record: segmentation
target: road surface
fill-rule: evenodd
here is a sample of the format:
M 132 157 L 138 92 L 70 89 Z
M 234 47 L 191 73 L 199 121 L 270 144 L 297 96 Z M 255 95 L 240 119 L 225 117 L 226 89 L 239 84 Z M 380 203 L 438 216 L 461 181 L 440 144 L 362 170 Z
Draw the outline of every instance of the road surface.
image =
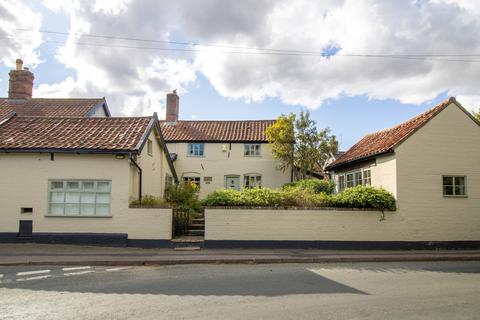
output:
M 64 266 L 0 267 L 0 319 L 238 319 L 480 319 L 480 262 L 431 262 L 427 263 L 367 263 L 345 264 L 285 264 L 263 265 L 194 265 L 151 267 L 72 267 Z

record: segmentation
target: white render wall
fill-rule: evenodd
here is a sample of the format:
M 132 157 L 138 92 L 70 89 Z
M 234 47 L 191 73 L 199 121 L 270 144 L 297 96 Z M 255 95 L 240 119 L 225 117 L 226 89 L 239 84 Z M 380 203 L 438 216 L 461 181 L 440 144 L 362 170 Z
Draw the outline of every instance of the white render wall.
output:
M 195 175 L 201 177 L 200 197 L 203 197 L 216 190 L 225 188 L 225 175 L 240 175 L 240 186 L 243 186 L 243 176 L 246 174 L 258 174 L 262 175 L 262 187 L 277 188 L 290 181 L 290 170 L 283 172 L 276 169 L 276 167 L 280 162 L 272 158 L 271 149 L 271 145 L 265 143 L 261 144 L 261 156 L 257 157 L 245 157 L 243 153 L 244 149 L 244 143 L 205 143 L 204 157 L 191 157 L 187 156 L 187 143 L 168 143 L 167 146 L 170 152 L 176 153 L 178 157 L 174 164 L 179 179 L 184 175 Z M 212 177 L 212 182 L 208 184 L 204 182 L 204 177 Z M 226 146 L 227 151 L 222 151 L 223 146 Z
M 80 233 L 129 233 L 129 238 L 138 239 L 171 239 L 172 209 L 129 209 L 130 182 L 130 166 L 127 159 L 116 159 L 114 155 L 95 155 L 55 154 L 55 161 L 50 161 L 50 154 L 0 154 L 0 232 L 18 232 L 19 220 L 33 220 L 33 232 Z M 111 180 L 111 217 L 48 217 L 48 179 L 94 179 Z M 20 207 L 33 207 L 33 214 L 20 214 Z

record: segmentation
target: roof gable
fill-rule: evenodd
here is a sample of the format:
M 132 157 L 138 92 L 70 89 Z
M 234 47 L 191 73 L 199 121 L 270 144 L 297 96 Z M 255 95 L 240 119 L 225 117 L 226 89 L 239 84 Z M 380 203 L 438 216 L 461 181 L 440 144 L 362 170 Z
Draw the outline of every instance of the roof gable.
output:
M 392 128 L 366 135 L 342 155 L 327 167 L 327 171 L 353 162 L 364 160 L 371 157 L 390 152 L 408 138 L 449 105 L 454 104 L 468 114 L 472 119 L 478 123 L 453 97 L 451 97 L 433 108 L 403 123 Z
M 203 142 L 269 142 L 265 134 L 265 130 L 275 122 L 275 120 L 245 120 L 243 121 L 181 121 L 171 122 L 161 121 L 160 124 L 166 142 L 190 142 L 194 141 Z

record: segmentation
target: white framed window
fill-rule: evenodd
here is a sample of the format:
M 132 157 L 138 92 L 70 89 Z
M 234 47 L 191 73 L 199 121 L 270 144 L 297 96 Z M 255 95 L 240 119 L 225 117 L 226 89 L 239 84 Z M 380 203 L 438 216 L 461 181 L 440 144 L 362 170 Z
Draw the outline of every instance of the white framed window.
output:
M 454 196 L 462 197 L 466 197 L 466 177 L 464 176 L 444 176 L 442 177 L 443 187 L 443 195 L 449 197 L 456 197 Z
M 261 188 L 262 186 L 262 176 L 258 174 L 248 174 L 244 175 L 244 187 L 247 188 Z
M 111 199 L 111 181 L 105 180 L 65 180 L 49 180 L 49 186 L 48 197 L 49 209 L 48 211 L 49 215 L 71 216 L 106 216 L 110 215 Z
M 244 144 L 244 156 L 250 157 L 251 156 L 261 156 L 261 144 Z
M 183 178 L 182 178 L 185 183 L 194 183 L 196 186 L 198 192 L 200 189 L 200 180 L 201 180 L 199 176 L 183 176 Z
M 173 185 L 174 181 L 173 176 L 171 174 L 167 173 L 166 172 L 165 179 L 165 189 L 167 189 L 171 186 Z
M 153 155 L 153 143 L 149 138 L 147 141 L 147 154 L 151 156 Z
M 203 157 L 204 155 L 204 143 L 189 143 L 187 147 L 187 156 L 192 157 Z
M 371 169 L 362 169 L 358 170 L 344 173 L 338 174 L 338 193 L 348 188 L 353 187 L 357 185 L 371 185 Z

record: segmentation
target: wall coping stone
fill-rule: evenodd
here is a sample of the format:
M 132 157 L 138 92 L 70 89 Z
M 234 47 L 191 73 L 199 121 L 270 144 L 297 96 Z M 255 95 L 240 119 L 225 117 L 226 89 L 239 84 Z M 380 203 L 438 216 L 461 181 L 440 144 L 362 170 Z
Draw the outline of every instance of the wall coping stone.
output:
M 134 209 L 172 209 L 172 207 L 168 205 L 135 205 L 131 204 L 130 203 L 129 208 Z
M 337 207 L 265 207 L 259 206 L 255 207 L 251 206 L 206 206 L 205 209 L 217 209 L 240 210 L 273 210 L 284 211 L 291 210 L 295 211 L 310 210 L 314 211 L 318 210 L 323 211 L 365 211 L 382 212 L 382 209 L 362 208 L 353 208 L 345 207 L 347 208 Z M 394 212 L 397 210 L 389 210 L 385 209 L 384 212 Z

